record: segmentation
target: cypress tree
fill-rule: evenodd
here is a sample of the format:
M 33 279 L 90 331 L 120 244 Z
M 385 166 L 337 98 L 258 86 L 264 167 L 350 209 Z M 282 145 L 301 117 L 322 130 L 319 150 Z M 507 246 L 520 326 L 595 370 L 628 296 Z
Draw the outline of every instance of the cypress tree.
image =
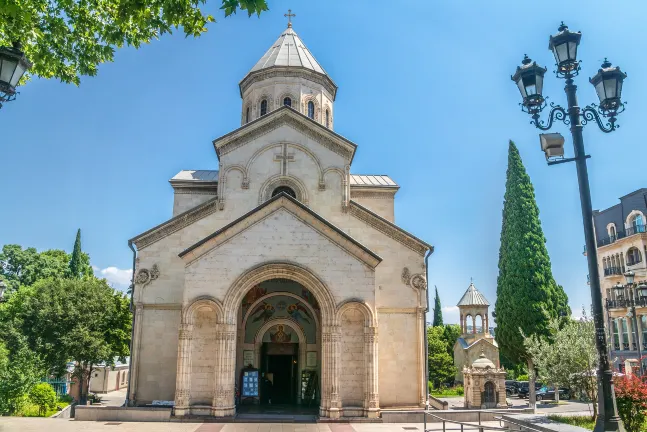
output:
M 69 265 L 69 273 L 72 278 L 79 278 L 82 276 L 83 266 L 82 260 L 81 239 L 81 232 L 78 228 L 71 259 Z
M 433 322 L 432 324 L 434 327 L 439 326 L 443 326 L 443 321 L 441 304 L 438 292 L 437 287 L 435 287 L 435 301 L 433 318 Z
M 496 337 L 502 355 L 516 363 L 527 362 L 529 372 L 534 370 L 532 360 L 525 351 L 522 334 L 550 337 L 550 320 L 570 317 L 570 310 L 567 297 L 562 287 L 556 284 L 552 274 L 551 266 L 539 217 L 539 212 L 535 199 L 534 189 L 520 157 L 517 147 L 510 140 L 499 259 L 499 272 L 497 284 L 496 319 L 497 326 Z M 531 406 L 534 406 L 534 380 L 531 374 Z

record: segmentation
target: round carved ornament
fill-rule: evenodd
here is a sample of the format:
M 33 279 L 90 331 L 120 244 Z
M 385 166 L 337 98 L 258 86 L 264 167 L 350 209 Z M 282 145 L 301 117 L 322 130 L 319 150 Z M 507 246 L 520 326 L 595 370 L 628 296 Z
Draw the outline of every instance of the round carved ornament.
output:
M 158 268 L 155 263 L 150 270 L 145 268 L 139 270 L 135 277 L 135 284 L 146 285 L 152 281 L 158 278 L 160 273 Z
M 425 289 L 427 285 L 427 283 L 423 275 L 421 274 L 414 274 L 411 278 L 411 285 L 415 288 L 421 290 Z

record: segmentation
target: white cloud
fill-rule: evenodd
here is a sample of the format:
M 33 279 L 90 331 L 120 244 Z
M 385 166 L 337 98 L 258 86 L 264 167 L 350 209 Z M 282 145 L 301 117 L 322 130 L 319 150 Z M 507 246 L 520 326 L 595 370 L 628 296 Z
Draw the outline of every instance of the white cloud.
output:
M 443 319 L 444 324 L 458 324 L 460 321 L 459 309 L 458 306 L 448 306 L 442 307 Z
M 120 269 L 114 266 L 110 266 L 101 270 L 99 267 L 92 265 L 93 269 L 97 277 L 102 277 L 106 279 L 110 285 L 117 289 L 126 290 L 131 282 L 132 273 L 132 269 Z

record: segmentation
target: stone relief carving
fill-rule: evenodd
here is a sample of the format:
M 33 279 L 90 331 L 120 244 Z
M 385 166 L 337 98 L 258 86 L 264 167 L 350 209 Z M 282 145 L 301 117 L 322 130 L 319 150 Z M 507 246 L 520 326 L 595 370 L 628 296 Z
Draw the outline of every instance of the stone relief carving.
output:
M 150 270 L 145 268 L 138 270 L 138 271 L 135 277 L 135 283 L 143 286 L 142 288 L 158 278 L 160 273 L 157 264 L 153 264 Z
M 411 282 L 410 282 L 413 287 L 420 290 L 424 290 L 426 288 L 427 284 L 425 277 L 421 274 L 414 274 L 411 278 Z
M 401 275 L 402 281 L 405 285 L 409 286 L 410 282 L 411 276 L 409 269 L 406 267 L 404 267 Z

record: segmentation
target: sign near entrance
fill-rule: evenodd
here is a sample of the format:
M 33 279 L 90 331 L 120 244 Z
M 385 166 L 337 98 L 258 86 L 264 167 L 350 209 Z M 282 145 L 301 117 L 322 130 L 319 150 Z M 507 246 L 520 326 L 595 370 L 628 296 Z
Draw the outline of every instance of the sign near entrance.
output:
M 254 369 L 243 370 L 242 379 L 242 397 L 259 397 L 259 371 Z
M 246 350 L 247 351 L 243 351 L 243 363 L 244 367 L 254 366 L 254 351 L 250 351 Z
M 315 351 L 310 351 L 306 353 L 306 367 L 310 368 L 312 367 L 316 367 L 317 365 L 317 352 Z

